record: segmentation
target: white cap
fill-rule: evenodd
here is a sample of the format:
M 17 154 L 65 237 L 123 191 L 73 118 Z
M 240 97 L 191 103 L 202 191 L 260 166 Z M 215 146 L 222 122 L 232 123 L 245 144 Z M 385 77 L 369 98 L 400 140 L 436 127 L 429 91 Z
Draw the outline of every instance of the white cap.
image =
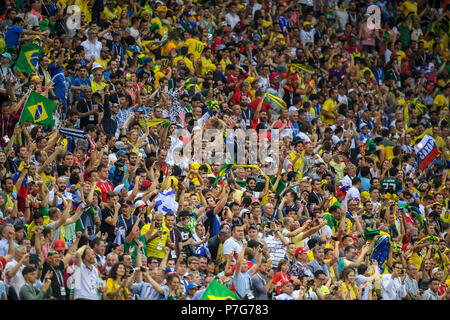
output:
M 121 190 L 125 188 L 124 184 L 121 184 L 119 185 L 114 188 L 114 192 L 117 194 L 121 192 Z
M 92 70 L 98 69 L 99 68 L 103 69 L 103 67 L 99 64 L 101 63 L 95 62 L 94 62 L 92 66 Z
M 139 200 L 135 202 L 134 207 L 137 208 L 142 206 L 146 206 L 147 205 L 143 200 Z

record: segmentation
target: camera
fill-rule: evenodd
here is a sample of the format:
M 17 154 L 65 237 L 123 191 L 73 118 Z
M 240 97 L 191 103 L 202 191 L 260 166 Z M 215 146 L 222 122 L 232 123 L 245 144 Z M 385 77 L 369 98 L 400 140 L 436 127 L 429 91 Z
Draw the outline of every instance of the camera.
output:
M 312 279 L 307 281 L 307 285 L 308 287 L 312 287 L 314 284 L 314 280 Z
M 146 270 L 146 267 L 142 266 L 140 267 L 140 271 L 145 272 L 146 272 L 147 268 Z

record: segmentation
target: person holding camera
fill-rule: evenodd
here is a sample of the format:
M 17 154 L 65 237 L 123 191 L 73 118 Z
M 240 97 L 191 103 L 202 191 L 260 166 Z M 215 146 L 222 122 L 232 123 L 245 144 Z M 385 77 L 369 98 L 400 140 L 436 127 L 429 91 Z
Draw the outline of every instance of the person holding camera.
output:
M 401 262 L 394 262 L 392 274 L 384 274 L 381 279 L 381 296 L 382 300 L 400 300 L 406 297 L 407 293 L 405 282 L 406 276 L 405 270 Z

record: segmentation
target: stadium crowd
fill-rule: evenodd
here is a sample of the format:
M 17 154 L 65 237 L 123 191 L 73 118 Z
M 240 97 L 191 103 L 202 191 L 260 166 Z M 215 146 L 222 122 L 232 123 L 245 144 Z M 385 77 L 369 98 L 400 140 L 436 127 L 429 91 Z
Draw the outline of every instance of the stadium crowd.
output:
M 274 0 L 185 1 L 181 0 L 5 0 L 0 3 L 1 32 L 0 43 L 0 181 L 0 300 L 197 300 L 209 298 L 203 295 L 211 282 L 218 282 L 244 300 L 450 300 L 449 258 L 450 248 L 449 173 L 450 165 L 449 114 L 449 0 L 302 0 L 296 1 Z M 242 147 L 245 162 L 216 160 L 217 150 L 208 149 L 215 138 L 224 138 L 235 152 Z M 256 132 L 256 144 L 268 154 L 254 161 L 253 142 L 236 134 L 239 130 Z M 181 154 L 182 146 L 193 145 L 192 154 Z M 184 129 L 181 138 L 174 134 Z

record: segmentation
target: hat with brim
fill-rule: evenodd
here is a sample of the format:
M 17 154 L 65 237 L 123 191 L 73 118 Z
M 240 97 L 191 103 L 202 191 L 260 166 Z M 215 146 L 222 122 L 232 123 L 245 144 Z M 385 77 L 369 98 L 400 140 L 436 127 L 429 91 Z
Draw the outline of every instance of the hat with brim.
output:
M 138 208 L 147 206 L 145 202 L 141 200 L 138 200 L 134 205 L 135 208 Z
M 1 56 L 1 57 L 8 58 L 10 61 L 12 59 L 11 54 L 7 52 L 4 52 Z

